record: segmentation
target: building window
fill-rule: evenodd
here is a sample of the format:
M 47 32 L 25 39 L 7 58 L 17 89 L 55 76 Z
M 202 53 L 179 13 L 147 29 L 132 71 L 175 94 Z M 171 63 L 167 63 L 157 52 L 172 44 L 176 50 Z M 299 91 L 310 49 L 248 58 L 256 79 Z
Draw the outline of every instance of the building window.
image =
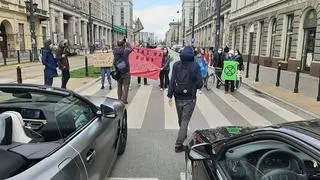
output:
M 121 7 L 121 13 L 120 11 L 121 15 L 121 26 L 124 26 L 124 7 Z
M 292 38 L 293 28 L 293 26 L 294 14 L 290 14 L 287 16 L 288 20 L 287 28 L 286 41 L 285 57 L 286 62 L 290 57 L 291 51 Z
M 19 31 L 18 37 L 19 35 L 18 39 L 20 46 L 20 50 L 24 51 L 25 49 L 25 45 L 24 30 L 24 25 L 23 23 L 19 23 L 18 25 Z
M 277 24 L 277 20 L 275 19 L 273 20 L 272 29 L 271 44 L 271 54 L 273 58 L 275 56 L 275 52 L 277 51 L 275 47 L 276 38 Z
M 44 43 L 47 38 L 47 36 L 46 38 L 47 31 L 46 27 L 42 27 L 42 34 L 43 38 L 42 36 L 43 42 Z

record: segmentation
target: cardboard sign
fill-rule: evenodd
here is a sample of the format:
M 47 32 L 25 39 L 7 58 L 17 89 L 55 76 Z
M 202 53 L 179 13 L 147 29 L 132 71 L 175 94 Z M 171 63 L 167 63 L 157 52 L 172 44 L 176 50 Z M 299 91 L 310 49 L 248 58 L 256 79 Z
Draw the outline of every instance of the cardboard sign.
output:
M 225 61 L 224 60 L 223 73 L 223 79 L 226 80 L 237 80 L 238 70 L 238 62 L 229 60 Z
M 158 80 L 162 65 L 163 54 L 162 50 L 155 49 L 143 48 L 135 47 L 129 57 L 130 68 L 130 72 L 132 76 L 134 76 L 146 78 L 156 80 Z
M 94 68 L 95 67 L 112 67 L 113 65 L 114 57 L 112 53 L 96 53 L 98 54 L 94 54 L 90 56 L 92 60 Z

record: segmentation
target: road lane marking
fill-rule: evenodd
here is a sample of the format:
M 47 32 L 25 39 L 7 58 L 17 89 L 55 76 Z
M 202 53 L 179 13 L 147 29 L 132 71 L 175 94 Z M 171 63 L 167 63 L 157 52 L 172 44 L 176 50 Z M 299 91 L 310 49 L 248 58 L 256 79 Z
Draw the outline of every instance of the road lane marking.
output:
M 117 87 L 114 87 L 107 95 L 107 97 L 114 98 L 114 99 L 118 99 L 117 91 Z
M 165 129 L 169 129 L 174 130 L 179 129 L 178 118 L 177 112 L 174 99 L 173 97 L 173 102 L 171 107 L 168 102 L 167 92 L 164 92 L 164 101 L 165 119 Z
M 228 120 L 217 108 L 209 99 L 205 94 L 201 94 L 197 96 L 197 105 L 202 115 L 204 116 L 210 127 L 211 128 L 215 128 L 221 126 L 228 126 L 232 125 Z M 205 126 L 204 128 L 206 128 Z
M 220 90 L 216 89 L 211 90 L 217 95 L 235 111 L 241 115 L 244 119 L 252 125 L 255 126 L 266 126 L 271 124 L 271 122 L 267 121 L 265 118 L 258 114 L 243 103 L 236 99 L 236 98 L 229 94 L 224 94 L 224 92 Z
M 242 88 L 239 92 L 252 100 L 257 103 L 269 110 L 273 112 L 277 115 L 286 120 L 287 121 L 299 121 L 304 120 L 303 118 L 293 113 L 270 101 L 264 98 L 254 95 L 254 93 Z
M 140 129 L 145 118 L 145 116 L 148 106 L 150 96 L 153 88 L 151 87 L 153 86 L 141 86 L 138 90 L 132 101 L 129 105 L 128 108 L 128 127 L 131 128 Z

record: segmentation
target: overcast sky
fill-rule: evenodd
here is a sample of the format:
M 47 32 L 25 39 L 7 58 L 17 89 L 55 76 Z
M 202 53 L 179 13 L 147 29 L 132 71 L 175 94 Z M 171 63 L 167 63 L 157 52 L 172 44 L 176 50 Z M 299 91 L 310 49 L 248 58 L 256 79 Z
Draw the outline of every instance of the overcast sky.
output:
M 177 21 L 179 16 L 180 22 L 181 20 L 181 6 L 182 0 L 133 0 L 134 8 L 134 16 L 135 18 L 139 17 L 145 29 L 144 28 L 143 32 L 154 32 L 156 37 L 157 35 L 160 39 L 164 39 L 165 35 L 165 33 L 169 28 L 169 24 L 173 19 Z M 177 11 L 180 10 L 180 13 L 178 17 Z

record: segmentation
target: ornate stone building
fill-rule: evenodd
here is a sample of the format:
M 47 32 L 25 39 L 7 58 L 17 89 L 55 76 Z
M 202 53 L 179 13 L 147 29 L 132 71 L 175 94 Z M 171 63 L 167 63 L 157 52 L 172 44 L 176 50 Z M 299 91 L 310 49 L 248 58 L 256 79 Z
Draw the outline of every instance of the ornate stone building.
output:
M 251 62 L 260 62 L 260 64 L 271 67 L 276 67 L 281 63 L 283 69 L 287 69 L 294 72 L 299 66 L 303 72 L 309 73 L 314 76 L 320 76 L 320 51 L 318 47 L 320 47 L 320 0 L 289 0 L 285 1 L 281 0 L 232 0 L 232 5 L 230 19 L 230 32 L 229 40 L 234 48 L 238 48 L 244 55 L 245 59 L 248 59 L 251 53 Z

